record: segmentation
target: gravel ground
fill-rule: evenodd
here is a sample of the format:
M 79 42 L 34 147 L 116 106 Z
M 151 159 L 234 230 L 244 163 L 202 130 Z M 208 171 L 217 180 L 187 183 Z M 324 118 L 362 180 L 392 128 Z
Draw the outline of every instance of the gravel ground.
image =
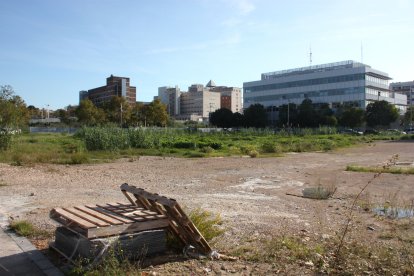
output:
M 414 142 L 379 142 L 325 153 L 321 152 L 290 154 L 277 158 L 253 158 L 241 157 L 193 159 L 153 157 L 141 157 L 134 160 L 122 159 L 113 163 L 92 165 L 38 165 L 31 167 L 18 167 L 0 163 L 0 209 L 0 223 L 6 223 L 7 218 L 26 219 L 45 229 L 53 229 L 56 225 L 47 215 L 53 207 L 66 207 L 91 203 L 126 202 L 118 187 L 125 182 L 178 200 L 180 204 L 190 209 L 199 207 L 221 214 L 228 228 L 226 241 L 230 244 L 237 244 L 242 236 L 285 231 L 304 231 L 324 233 L 331 233 L 344 223 L 344 213 L 349 206 L 350 200 L 372 177 L 373 173 L 344 172 L 345 167 L 350 164 L 367 166 L 383 164 L 395 154 L 398 154 L 398 162 L 414 163 Z M 367 192 L 371 203 L 381 203 L 397 199 L 401 202 L 414 201 L 414 175 L 399 175 L 383 174 L 370 185 Z M 286 193 L 301 195 L 303 188 L 317 185 L 334 186 L 338 189 L 333 198 L 327 201 L 318 201 L 287 195 Z M 378 224 L 371 214 L 360 213 L 366 224 Z

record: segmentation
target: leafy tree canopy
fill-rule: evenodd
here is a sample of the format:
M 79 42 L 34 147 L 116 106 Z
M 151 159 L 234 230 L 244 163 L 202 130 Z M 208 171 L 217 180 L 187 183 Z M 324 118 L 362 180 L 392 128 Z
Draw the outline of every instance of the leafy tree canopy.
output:
M 366 120 L 367 125 L 371 127 L 380 126 L 389 126 L 390 123 L 394 122 L 398 119 L 399 115 L 398 111 L 396 107 L 386 101 L 377 101 L 372 103 L 368 104 L 365 114 Z

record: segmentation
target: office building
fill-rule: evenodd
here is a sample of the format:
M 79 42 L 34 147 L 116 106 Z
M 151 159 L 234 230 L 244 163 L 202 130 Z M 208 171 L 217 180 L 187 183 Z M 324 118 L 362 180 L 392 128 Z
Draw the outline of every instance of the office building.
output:
M 410 106 L 414 105 L 414 81 L 409 81 L 405 82 L 399 82 L 391 83 L 390 86 L 390 90 L 393 92 L 403 94 L 407 96 L 407 105 Z
M 403 113 L 406 109 L 406 96 L 401 94 L 390 92 L 388 82 L 391 79 L 388 74 L 372 68 L 370 66 L 354 61 L 339 62 L 298 68 L 267 73 L 263 73 L 258 81 L 245 82 L 243 86 L 244 90 L 244 106 L 247 107 L 253 104 L 258 103 L 266 107 L 269 112 L 277 111 L 277 107 L 290 103 L 301 104 L 304 99 L 311 99 L 314 104 L 328 103 L 333 110 L 340 106 L 352 106 L 365 109 L 369 103 L 380 100 L 384 100 L 393 104 Z
M 130 85 L 130 79 L 125 77 L 118 77 L 112 75 L 106 79 L 106 85 L 96 88 L 91 89 L 87 91 L 84 90 L 79 92 L 79 97 L 80 101 L 84 99 L 88 99 L 92 101 L 96 106 L 100 106 L 105 103 L 110 101 L 112 97 L 116 96 L 125 98 L 128 103 L 132 104 L 136 104 L 136 87 Z
M 183 120 L 200 120 L 207 121 L 209 117 L 209 114 L 221 108 L 226 108 L 234 112 L 241 112 L 242 108 L 242 101 L 241 88 L 222 86 L 217 86 L 211 79 L 206 86 L 199 84 L 193 84 L 188 88 L 188 92 L 180 90 L 179 86 L 173 87 L 169 87 L 167 86 L 158 88 L 158 97 L 167 107 L 168 114 L 176 119 Z

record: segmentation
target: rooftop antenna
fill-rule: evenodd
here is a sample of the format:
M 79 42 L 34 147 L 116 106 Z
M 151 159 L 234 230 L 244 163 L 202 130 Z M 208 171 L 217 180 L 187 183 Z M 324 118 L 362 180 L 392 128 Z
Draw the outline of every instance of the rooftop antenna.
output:
M 311 44 L 309 50 L 310 50 L 309 53 L 309 63 L 311 67 L 312 64 L 312 55 Z
M 363 63 L 363 45 L 361 40 L 361 63 Z

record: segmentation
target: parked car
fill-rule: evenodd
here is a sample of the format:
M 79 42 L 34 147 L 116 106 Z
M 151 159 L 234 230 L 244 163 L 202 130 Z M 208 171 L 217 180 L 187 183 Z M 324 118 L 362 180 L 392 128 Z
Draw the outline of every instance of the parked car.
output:
M 364 131 L 364 135 L 378 135 L 380 132 L 378 130 L 372 129 L 367 129 Z
M 357 130 L 351 129 L 343 129 L 339 132 L 343 134 L 358 135 L 363 135 L 363 132 Z
M 404 129 L 404 132 L 407 134 L 414 134 L 414 127 L 411 127 Z
M 406 132 L 398 129 L 387 129 L 388 134 L 389 133 L 398 134 L 407 134 Z

